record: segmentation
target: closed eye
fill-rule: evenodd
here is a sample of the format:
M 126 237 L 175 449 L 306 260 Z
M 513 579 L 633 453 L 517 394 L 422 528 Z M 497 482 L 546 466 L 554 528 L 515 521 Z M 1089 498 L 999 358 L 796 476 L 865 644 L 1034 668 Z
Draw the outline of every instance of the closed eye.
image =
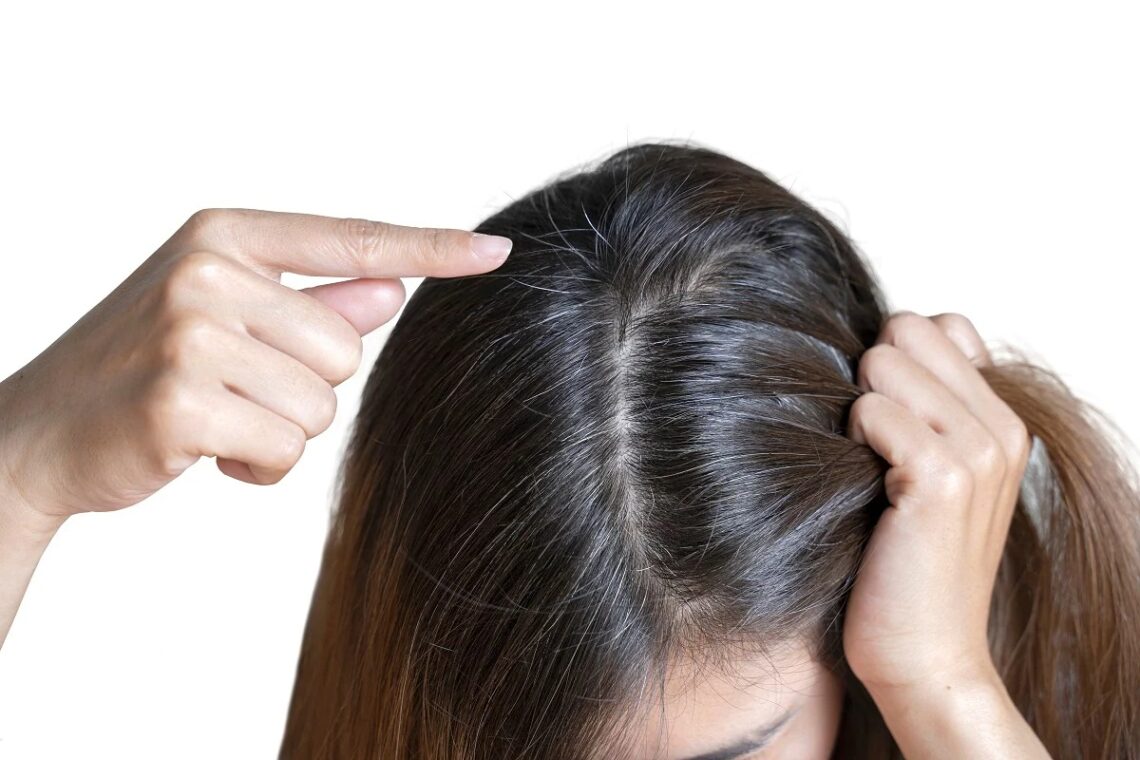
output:
M 746 737 L 709 752 L 685 758 L 681 760 L 742 760 L 749 754 L 770 745 L 778 732 L 798 711 L 799 707 L 788 711 L 773 721 L 753 729 Z

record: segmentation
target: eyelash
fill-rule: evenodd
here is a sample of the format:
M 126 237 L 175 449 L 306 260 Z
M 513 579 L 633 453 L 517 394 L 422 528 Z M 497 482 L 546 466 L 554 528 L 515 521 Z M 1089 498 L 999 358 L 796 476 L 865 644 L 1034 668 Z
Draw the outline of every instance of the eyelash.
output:
M 741 757 L 740 756 L 739 760 L 763 760 L 766 756 L 766 748 L 760 748 L 749 754 Z

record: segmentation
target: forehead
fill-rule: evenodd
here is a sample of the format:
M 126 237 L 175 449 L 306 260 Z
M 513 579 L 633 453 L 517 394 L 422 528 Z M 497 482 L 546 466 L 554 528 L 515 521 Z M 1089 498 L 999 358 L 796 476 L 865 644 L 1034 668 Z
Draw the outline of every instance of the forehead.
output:
M 826 731 L 829 716 L 837 718 L 836 706 L 843 695 L 835 676 L 811 656 L 809 650 L 801 642 L 789 642 L 770 649 L 766 655 L 754 653 L 703 658 L 680 657 L 666 669 L 664 684 L 648 702 L 644 721 L 634 730 L 638 735 L 638 758 L 673 760 L 708 753 L 755 733 L 757 729 L 779 719 L 790 711 L 796 711 L 782 733 L 790 733 L 799 725 L 799 731 Z

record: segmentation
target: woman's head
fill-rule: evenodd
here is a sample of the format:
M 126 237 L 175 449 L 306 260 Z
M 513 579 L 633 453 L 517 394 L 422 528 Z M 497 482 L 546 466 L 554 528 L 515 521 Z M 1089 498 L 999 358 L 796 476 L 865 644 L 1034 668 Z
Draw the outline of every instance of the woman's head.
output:
M 821 215 L 761 172 L 708 149 L 646 144 L 627 149 L 590 169 L 558 180 L 485 220 L 477 230 L 512 237 L 515 248 L 505 265 L 483 276 L 426 280 L 414 291 L 369 378 L 345 471 L 344 539 L 355 570 L 352 627 L 370 678 L 377 674 L 371 657 L 386 659 L 383 687 L 403 694 L 395 717 L 413 755 L 432 743 L 458 757 L 654 756 L 680 758 L 741 742 L 790 708 L 802 708 L 792 720 L 817 732 L 819 719 L 838 720 L 841 607 L 874 519 L 881 460 L 843 435 L 843 412 L 859 392 L 853 381 L 859 355 L 876 337 L 884 309 L 872 277 L 847 239 Z
M 595 166 L 560 178 L 486 219 L 477 230 L 512 237 L 515 249 L 500 268 L 478 276 L 424 280 L 411 296 L 370 375 L 344 463 L 339 497 L 302 651 L 283 755 L 414 758 L 720 758 L 789 713 L 777 745 L 787 758 L 821 756 L 833 742 L 846 692 L 842 732 L 862 755 L 889 751 L 883 724 L 846 670 L 840 645 L 844 605 L 867 540 L 885 504 L 883 459 L 844 434 L 859 358 L 875 339 L 888 310 L 874 277 L 851 242 L 820 213 L 756 169 L 708 149 L 648 143 L 623 150 Z M 1047 606 L 1004 564 L 995 598 L 1020 597 L 1001 617 L 1007 650 L 1038 658 L 1009 663 L 1020 699 L 1048 718 L 1075 692 L 1056 691 L 1051 649 L 1023 645 L 1026 630 L 1045 643 L 1080 605 Z M 1035 376 L 1023 375 L 1030 394 L 1006 380 L 996 387 L 1057 452 L 1088 450 L 1094 436 L 1036 402 L 1070 403 Z M 1013 524 L 1021 559 L 1043 583 L 1048 573 L 1046 541 L 1063 550 L 1070 538 L 1039 532 L 1020 507 Z M 1071 590 L 1113 588 L 1118 582 L 1072 563 Z M 1065 483 L 1041 496 L 1043 514 L 1064 514 Z

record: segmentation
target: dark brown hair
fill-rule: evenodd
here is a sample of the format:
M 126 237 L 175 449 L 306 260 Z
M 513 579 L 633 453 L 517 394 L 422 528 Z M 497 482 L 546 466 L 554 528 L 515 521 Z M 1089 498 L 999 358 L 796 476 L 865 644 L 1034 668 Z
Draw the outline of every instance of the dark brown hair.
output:
M 876 710 L 842 660 L 843 607 L 884 501 L 885 461 L 844 434 L 859 360 L 890 313 L 869 266 L 848 237 L 818 211 L 757 169 L 700 146 L 656 143 L 629 147 L 592 166 L 559 178 L 486 219 L 477 231 L 510 236 L 516 245 L 505 265 L 484 275 L 426 280 L 413 292 L 370 374 L 340 475 L 338 499 L 305 633 L 281 754 L 285 758 L 619 758 L 622 721 L 659 680 L 664 662 L 679 650 L 719 652 L 742 638 L 762 644 L 807 636 L 815 655 L 843 677 L 848 691 L 836 756 L 886 758 L 899 754 Z M 1140 498 L 1136 478 L 1109 419 L 1073 395 L 1056 374 L 1006 346 L 982 373 L 1036 437 L 993 598 L 991 649 L 1014 700 L 1055 758 L 1115 758 L 1140 754 Z

